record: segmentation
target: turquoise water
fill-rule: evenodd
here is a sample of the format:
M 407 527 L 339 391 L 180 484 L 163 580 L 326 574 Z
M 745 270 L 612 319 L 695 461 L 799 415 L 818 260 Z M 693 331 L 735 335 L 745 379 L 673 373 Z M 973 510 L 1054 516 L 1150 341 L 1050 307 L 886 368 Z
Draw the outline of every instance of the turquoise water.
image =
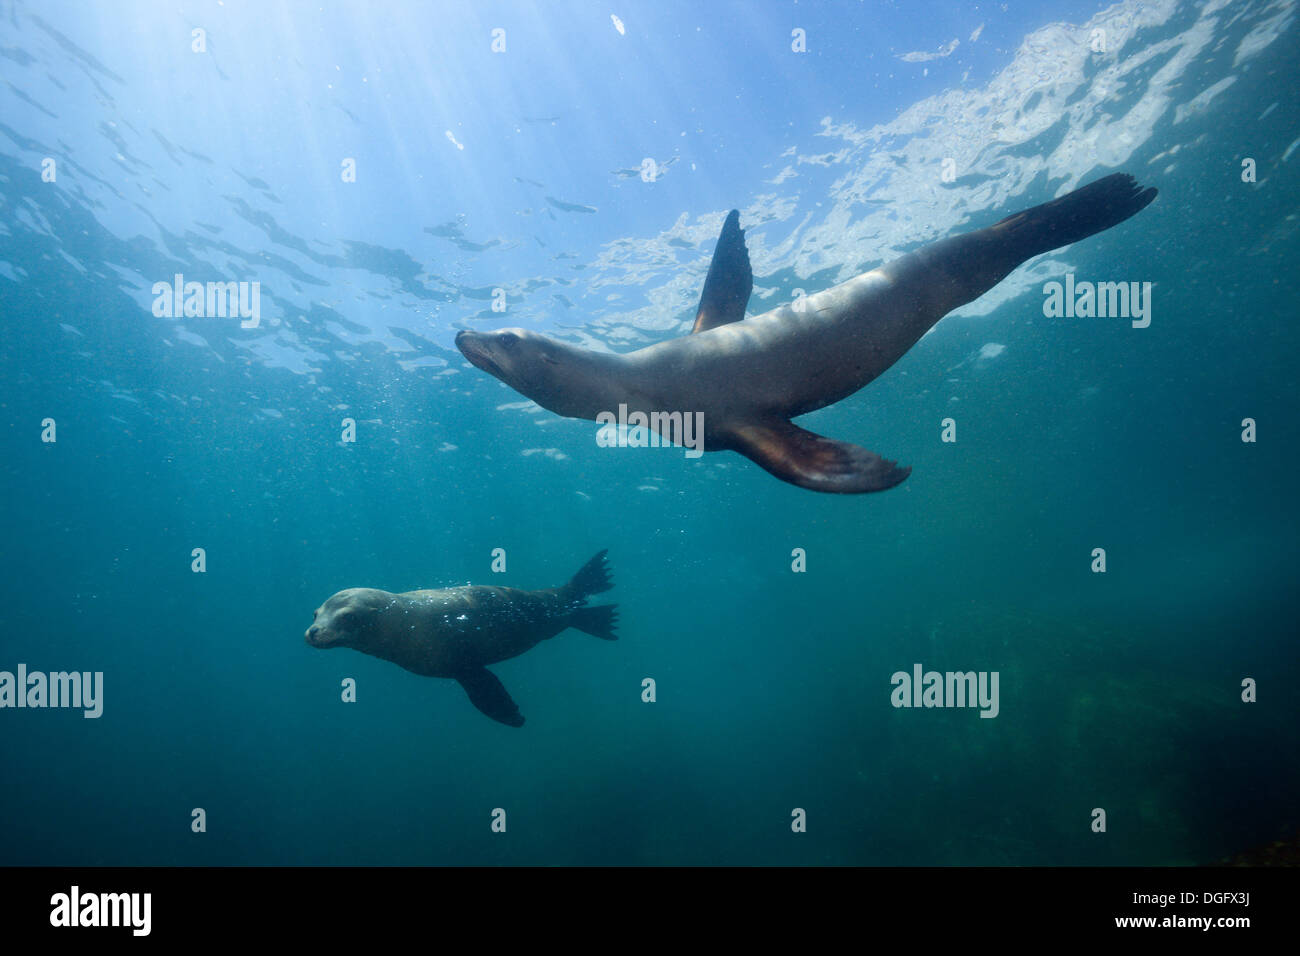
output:
M 953 5 L 549 5 L 417 4 L 329 9 L 233 4 L 0 4 L 0 341 L 4 555 L 2 669 L 103 672 L 103 712 L 0 708 L 2 864 L 456 863 L 601 864 L 1180 864 L 1208 862 L 1297 831 L 1296 454 L 1297 27 L 1290 3 L 1064 3 L 1007 9 Z M 723 214 L 739 207 L 755 270 L 754 314 L 823 288 L 933 239 L 983 225 L 1118 169 L 1160 189 L 1156 203 L 1125 225 L 1025 265 L 985 298 L 947 318 L 869 388 L 799 423 L 914 467 L 898 489 L 869 496 L 822 496 L 781 483 L 736 454 L 596 447 L 596 425 L 548 414 L 465 362 L 451 343 L 457 330 L 519 325 L 592 347 L 628 351 L 688 330 Z M 347 649 L 323 654 L 302 641 L 314 608 L 342 587 L 555 586 L 607 547 L 622 621 L 617 644 L 570 631 L 495 669 L 528 718 L 518 731 L 487 720 L 451 681 L 421 678 Z M 1042 284 L 1063 274 L 1154 284 L 1152 321 L 1044 318 Z M 892 708 L 892 673 L 925 669 L 999 672 L 1000 710 Z M 259 327 L 227 317 L 156 317 L 152 287 L 174 277 L 261 283 Z

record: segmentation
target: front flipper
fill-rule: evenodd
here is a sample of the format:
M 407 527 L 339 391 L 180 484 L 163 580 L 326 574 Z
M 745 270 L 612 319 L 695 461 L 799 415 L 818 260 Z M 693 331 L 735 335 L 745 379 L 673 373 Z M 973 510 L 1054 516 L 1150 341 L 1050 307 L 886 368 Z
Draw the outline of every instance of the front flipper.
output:
M 460 673 L 456 678 L 467 693 L 472 704 L 484 714 L 495 720 L 512 727 L 521 727 L 524 723 L 524 718 L 499 679 L 485 668 L 480 667 Z
M 833 493 L 861 493 L 885 490 L 902 482 L 910 473 L 910 467 L 901 467 L 859 446 L 826 438 L 803 429 L 786 420 L 771 420 L 732 426 L 726 430 L 726 445 L 747 457 L 780 479 L 810 490 Z
M 739 226 L 739 212 L 733 209 L 726 218 L 712 258 L 699 304 L 692 333 L 699 333 L 744 319 L 746 307 L 753 289 L 753 274 L 743 232 Z

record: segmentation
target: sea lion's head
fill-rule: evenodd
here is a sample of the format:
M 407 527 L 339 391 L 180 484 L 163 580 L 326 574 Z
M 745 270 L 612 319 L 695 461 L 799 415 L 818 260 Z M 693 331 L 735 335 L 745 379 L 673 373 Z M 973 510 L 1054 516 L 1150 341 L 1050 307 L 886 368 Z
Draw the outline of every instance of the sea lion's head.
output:
M 521 328 L 508 328 L 490 332 L 461 331 L 454 340 L 461 353 L 476 367 L 487 372 L 543 407 L 561 414 L 573 415 L 574 397 L 589 390 L 581 380 L 586 363 L 581 360 L 584 350 Z
M 385 591 L 368 588 L 352 588 L 337 592 L 315 611 L 312 624 L 305 633 L 305 641 L 315 648 L 354 647 L 361 642 L 381 610 L 391 603 L 392 595 Z

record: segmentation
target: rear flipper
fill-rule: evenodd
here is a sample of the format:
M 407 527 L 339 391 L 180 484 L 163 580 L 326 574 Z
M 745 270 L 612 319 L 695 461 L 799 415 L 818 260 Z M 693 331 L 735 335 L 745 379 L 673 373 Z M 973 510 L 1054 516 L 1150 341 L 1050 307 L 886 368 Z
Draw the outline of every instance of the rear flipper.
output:
M 886 490 L 902 482 L 910 473 L 910 467 L 902 467 L 857 445 L 827 438 L 801 428 L 786 420 L 772 419 L 727 428 L 726 446 L 741 453 L 780 479 L 811 490 L 834 493 L 862 493 Z
M 581 601 L 591 595 L 609 590 L 613 586 L 606 560 L 607 550 L 601 550 L 582 567 L 563 588 L 569 600 Z
M 1009 245 L 1009 250 L 1017 265 L 1031 257 L 1081 240 L 1117 225 L 1143 209 L 1158 195 L 1154 186 L 1143 189 L 1131 175 L 1117 173 L 1102 178 L 1056 199 L 1005 218 L 988 229 Z
M 1092 236 L 1127 220 L 1152 202 L 1158 191 L 1153 187 L 1143 189 L 1131 175 L 1116 172 L 1051 201 L 1014 214 L 986 228 L 938 241 L 881 268 L 887 276 L 914 284 L 916 295 L 926 297 L 931 309 L 941 315 L 978 298 L 1030 258 Z
M 569 626 L 604 640 L 617 640 L 615 629 L 617 625 L 617 605 L 604 605 L 592 607 L 583 607 L 572 611 L 568 620 Z
M 512 727 L 521 727 L 524 723 L 524 719 L 517 706 L 498 678 L 485 668 L 479 667 L 458 675 L 456 679 L 466 691 L 472 704 L 484 714 L 497 721 Z

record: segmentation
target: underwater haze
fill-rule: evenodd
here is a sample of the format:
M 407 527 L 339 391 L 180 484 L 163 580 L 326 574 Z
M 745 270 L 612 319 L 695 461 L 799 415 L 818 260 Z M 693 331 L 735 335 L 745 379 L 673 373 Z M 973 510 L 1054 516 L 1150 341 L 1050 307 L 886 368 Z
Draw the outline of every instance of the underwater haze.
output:
M 403 2 L 0 2 L 0 516 L 4 534 L 0 671 L 102 673 L 98 717 L 75 708 L 0 706 L 0 864 L 1183 865 L 1214 862 L 1300 832 L 1297 375 L 1300 224 L 1300 38 L 1295 0 L 973 3 Z M 1129 222 L 1024 264 L 988 294 L 944 319 L 876 382 L 799 423 L 913 467 L 905 483 L 876 495 L 823 495 L 785 484 L 733 452 L 599 447 L 595 423 L 555 416 L 464 361 L 454 335 L 515 325 L 591 349 L 625 352 L 688 333 L 724 216 L 738 208 L 754 268 L 753 315 L 834 285 L 926 243 L 988 224 L 1119 170 L 1160 193 Z M 615 643 L 570 630 L 494 668 L 528 720 L 521 729 L 488 720 L 453 681 L 422 677 L 353 650 L 308 647 L 313 609 L 345 587 L 559 586 L 606 548 L 620 623 Z M 1046 316 L 1044 287 L 1064 278 L 1150 284 L 1149 319 Z M 998 708 L 897 706 L 895 676 L 922 671 L 998 674 Z M 257 284 L 257 317 L 189 315 L 160 301 L 177 279 Z

